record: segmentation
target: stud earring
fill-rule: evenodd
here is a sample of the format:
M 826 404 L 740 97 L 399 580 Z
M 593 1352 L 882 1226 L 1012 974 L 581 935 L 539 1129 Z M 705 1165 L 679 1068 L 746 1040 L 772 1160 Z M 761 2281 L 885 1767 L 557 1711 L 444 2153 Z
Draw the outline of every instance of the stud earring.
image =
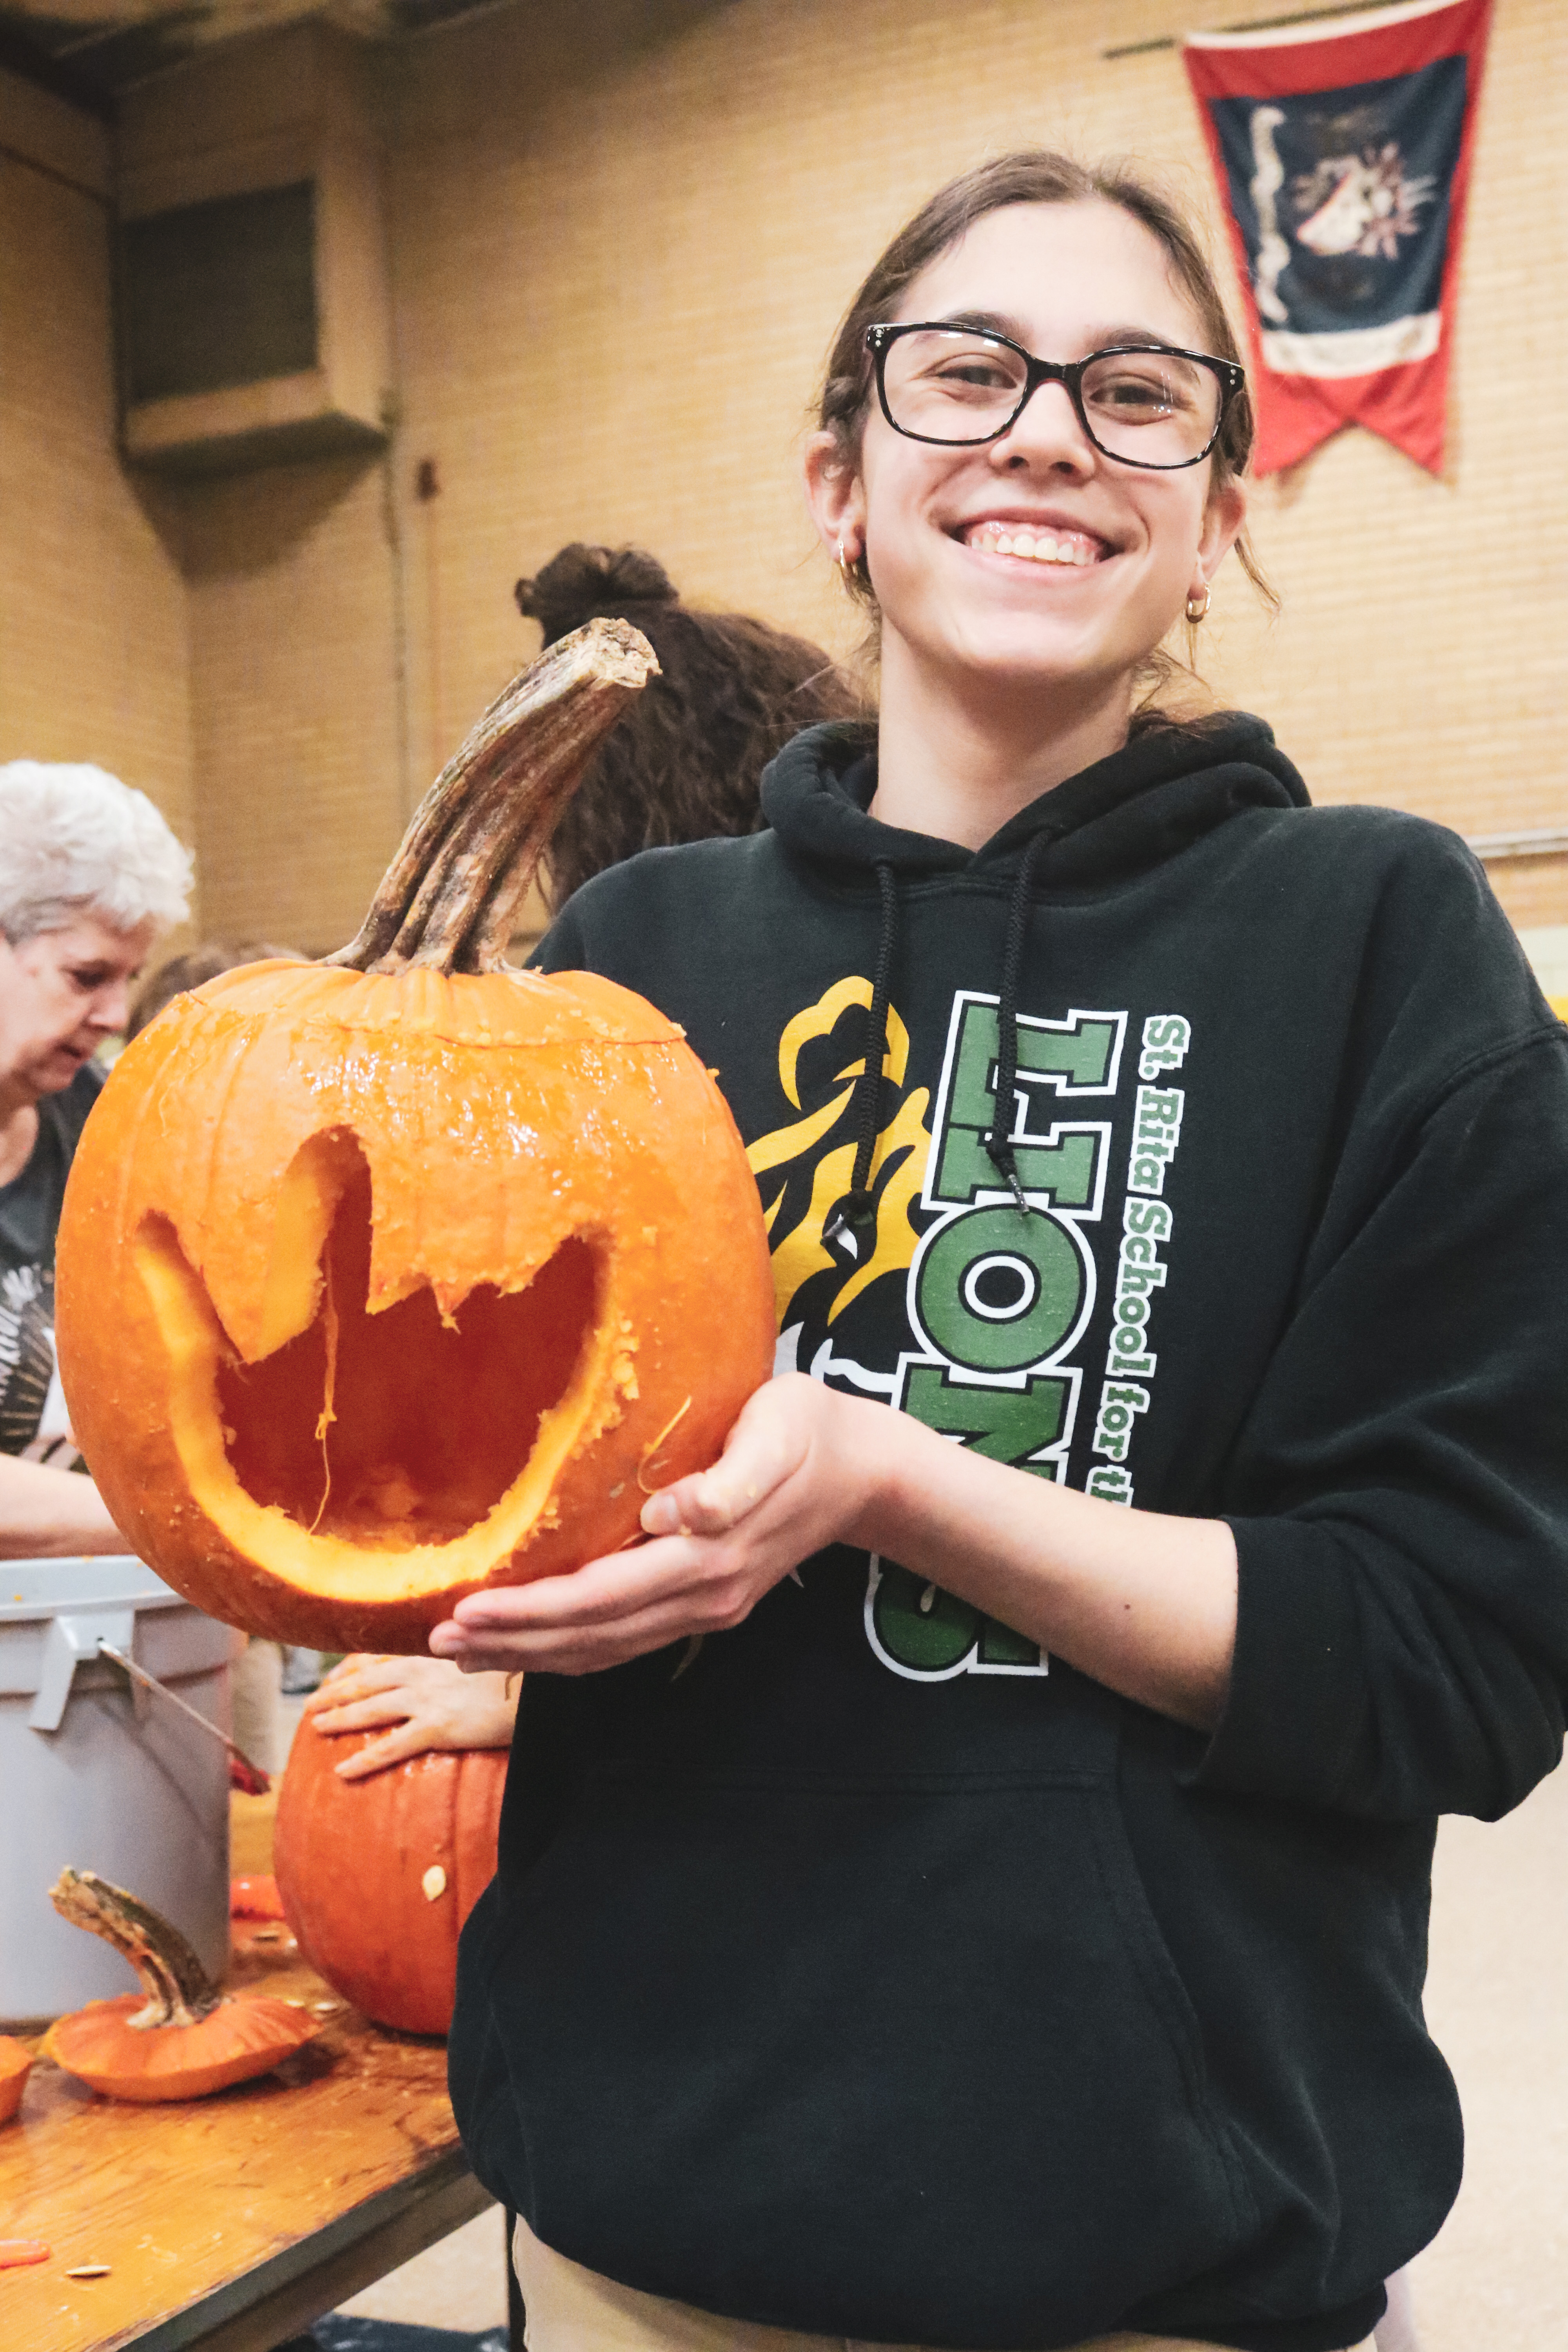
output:
M 1185 617 L 1189 625 L 1196 626 L 1205 619 L 1209 610 L 1211 598 L 1209 586 L 1206 581 L 1203 586 L 1201 598 L 1189 593 L 1185 603 Z

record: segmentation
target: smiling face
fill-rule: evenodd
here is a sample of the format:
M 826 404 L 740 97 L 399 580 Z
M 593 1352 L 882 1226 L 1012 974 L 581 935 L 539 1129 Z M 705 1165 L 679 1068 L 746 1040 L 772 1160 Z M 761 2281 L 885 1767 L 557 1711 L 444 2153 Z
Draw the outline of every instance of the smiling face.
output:
M 64 1089 L 105 1040 L 123 1030 L 128 1013 L 128 992 L 152 942 L 154 928 L 150 921 L 130 931 L 119 929 L 85 908 L 68 926 L 42 932 L 15 947 L 0 938 L 0 1087 L 25 1102 Z
M 808 491 L 826 541 L 864 555 L 881 614 L 884 700 L 914 673 L 925 693 L 942 684 L 965 696 L 977 685 L 1000 700 L 1131 705 L 1139 669 L 1217 565 L 1241 525 L 1244 499 L 1234 483 L 1215 488 L 1212 458 L 1172 473 L 1146 470 L 1105 457 L 1086 436 L 1065 386 L 1043 384 L 1001 439 L 973 447 L 928 446 L 896 433 L 874 404 L 866 420 L 857 469 L 847 473 L 824 436 L 808 457 Z M 1205 348 L 1201 325 L 1156 236 L 1119 205 L 1100 200 L 1013 205 L 987 214 L 910 282 L 896 310 L 896 320 L 984 320 L 1044 360 L 1072 362 L 1107 345 L 1143 341 L 1190 351 Z

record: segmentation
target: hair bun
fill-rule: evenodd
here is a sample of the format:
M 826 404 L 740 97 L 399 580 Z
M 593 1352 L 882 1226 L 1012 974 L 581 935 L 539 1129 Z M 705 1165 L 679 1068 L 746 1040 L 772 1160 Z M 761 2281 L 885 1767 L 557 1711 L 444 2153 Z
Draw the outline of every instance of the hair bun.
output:
M 533 578 L 518 581 L 514 593 L 521 613 L 541 622 L 546 646 L 597 617 L 628 617 L 627 606 L 679 603 L 679 592 L 658 559 L 635 546 L 614 550 L 576 541 L 561 550 Z

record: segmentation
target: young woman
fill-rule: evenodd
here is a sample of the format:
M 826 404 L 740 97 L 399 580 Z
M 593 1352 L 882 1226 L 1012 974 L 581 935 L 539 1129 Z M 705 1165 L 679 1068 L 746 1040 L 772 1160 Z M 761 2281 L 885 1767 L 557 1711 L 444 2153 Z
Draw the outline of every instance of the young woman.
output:
M 540 961 L 601 971 L 655 999 L 718 1069 L 757 1170 L 775 1259 L 784 1374 L 746 1406 L 718 1464 L 649 1500 L 641 1549 L 461 1604 L 431 1646 L 473 1668 L 527 1670 L 497 1877 L 466 1935 L 451 2080 L 473 2162 L 511 2207 L 533 2349 L 885 2343 L 978 2347 L 1237 2346 L 1249 2352 L 1339 2352 L 1371 2336 L 1388 2275 L 1432 2237 L 1458 2189 L 1459 2116 L 1420 2006 L 1435 1816 L 1505 1811 L 1559 1759 L 1568 1685 L 1567 1054 L 1475 862 L 1451 835 L 1383 809 L 1316 810 L 1264 724 L 1237 714 L 1182 725 L 1139 707 L 1160 647 L 1239 540 L 1250 417 L 1231 335 L 1195 239 L 1139 181 L 1027 153 L 988 165 L 933 198 L 873 269 L 839 332 L 805 471 L 822 540 L 879 622 L 880 719 L 810 730 L 769 772 L 765 835 L 648 855 L 592 883 L 562 914 Z

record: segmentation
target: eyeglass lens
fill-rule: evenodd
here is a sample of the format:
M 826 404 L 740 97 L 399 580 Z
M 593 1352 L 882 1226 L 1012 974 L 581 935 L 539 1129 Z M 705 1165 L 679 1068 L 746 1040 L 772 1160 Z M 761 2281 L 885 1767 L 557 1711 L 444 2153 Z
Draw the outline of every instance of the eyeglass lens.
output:
M 959 443 L 983 440 L 1003 431 L 1022 396 L 1026 378 L 1026 362 L 1016 351 L 977 331 L 921 330 L 892 341 L 886 350 L 884 381 L 889 408 L 899 429 L 927 439 Z M 1150 465 L 1171 466 L 1193 461 L 1212 441 L 1219 421 L 1223 388 L 1215 373 L 1200 363 L 1158 351 L 1097 355 L 1082 375 L 1081 397 L 1091 436 L 1107 454 Z

